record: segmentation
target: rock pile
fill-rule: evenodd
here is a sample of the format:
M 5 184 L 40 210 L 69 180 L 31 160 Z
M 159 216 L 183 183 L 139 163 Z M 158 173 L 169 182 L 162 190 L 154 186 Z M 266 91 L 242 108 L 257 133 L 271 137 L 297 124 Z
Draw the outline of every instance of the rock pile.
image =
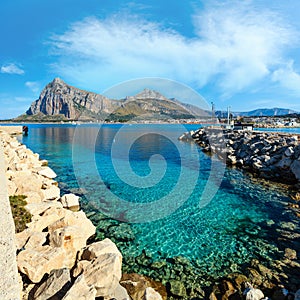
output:
M 55 179 L 56 173 L 47 166 L 47 162 L 39 159 L 39 155 L 34 153 L 18 142 L 16 138 L 4 132 L 0 132 L 0 140 L 3 146 L 8 190 L 9 195 L 25 195 L 27 203 L 26 208 L 32 216 L 25 230 L 16 234 L 17 256 L 17 264 L 22 280 L 23 299 L 94 299 L 99 296 L 103 299 L 130 300 L 127 290 L 120 285 L 122 262 L 122 255 L 116 246 L 111 240 L 107 239 L 88 245 L 88 239 L 95 234 L 96 228 L 86 216 L 84 212 L 79 210 L 79 198 L 72 194 L 60 195 L 61 192 Z M 144 290 L 140 290 L 141 299 L 162 299 L 159 293 L 150 286 L 145 286 Z
M 226 160 L 229 165 L 235 165 L 256 174 L 259 177 L 271 180 L 300 186 L 300 151 L 299 136 L 295 135 L 278 133 L 251 131 L 237 131 L 217 129 L 209 128 L 202 128 L 190 134 L 193 140 L 203 148 L 203 151 L 215 153 L 221 158 Z M 188 139 L 188 133 L 181 138 Z

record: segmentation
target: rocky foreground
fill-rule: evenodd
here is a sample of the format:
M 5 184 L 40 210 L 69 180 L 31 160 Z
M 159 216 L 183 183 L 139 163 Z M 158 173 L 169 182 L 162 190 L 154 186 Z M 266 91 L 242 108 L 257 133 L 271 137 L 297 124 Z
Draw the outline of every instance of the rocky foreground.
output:
M 170 279 L 166 288 L 160 283 L 138 274 L 122 274 L 122 255 L 115 244 L 108 238 L 92 243 L 96 228 L 80 208 L 79 198 L 73 194 L 62 195 L 57 183 L 54 179 L 57 175 L 48 166 L 46 161 L 39 159 L 39 155 L 34 153 L 8 134 L 0 131 L 0 141 L 3 146 L 4 152 L 7 186 L 9 195 L 25 195 L 27 203 L 26 208 L 31 215 L 31 221 L 26 224 L 26 229 L 16 234 L 16 245 L 17 261 L 21 294 L 20 299 L 76 299 L 135 300 L 178 299 L 194 300 L 199 299 L 236 299 L 259 300 L 265 298 L 264 294 L 271 295 L 274 300 L 295 299 L 299 300 L 300 294 L 300 284 L 297 273 L 300 268 L 297 252 L 291 249 L 285 249 L 282 260 L 274 262 L 279 272 L 275 273 L 255 260 L 251 264 L 246 275 L 239 273 L 233 273 L 215 283 L 212 287 L 203 290 L 198 282 L 194 282 L 193 296 L 184 283 L 172 278 L 173 271 L 178 271 L 182 273 L 181 278 L 188 276 L 189 268 L 185 267 L 186 262 L 177 260 L 173 270 L 169 271 Z M 5 292 L 0 287 L 0 299 L 5 299 Z M 286 268 L 291 268 L 295 271 L 286 276 Z M 290 286 L 281 285 L 285 280 L 290 282 Z M 163 265 L 157 267 L 163 270 Z
M 223 130 L 219 128 L 214 128 L 206 127 L 187 133 L 179 138 L 183 140 L 192 139 L 206 152 L 216 153 L 222 159 L 232 166 L 236 166 L 249 171 L 259 177 L 274 181 L 290 184 L 299 189 L 300 185 L 300 136 L 291 134 L 251 131 L 243 131 Z
M 21 294 L 20 299 L 61 299 L 66 300 L 89 299 L 114 299 L 118 300 L 143 299 L 161 300 L 165 297 L 163 286 L 145 277 L 135 274 L 122 274 L 122 255 L 114 243 L 109 238 L 89 245 L 88 240 L 95 234 L 96 228 L 86 216 L 84 212 L 79 210 L 79 201 L 78 196 L 71 194 L 61 195 L 57 183 L 54 179 L 57 175 L 47 166 L 47 162 L 39 159 L 39 155 L 34 153 L 8 134 L 0 131 L 0 140 L 3 146 L 7 181 L 7 187 L 9 195 L 25 195 L 27 203 L 26 208 L 31 213 L 31 221 L 25 230 L 16 234 L 16 244 L 17 262 Z M 6 293 L 0 287 L 0 298 L 7 300 Z M 162 296 L 152 287 L 162 289 Z M 127 287 L 127 291 L 123 286 Z

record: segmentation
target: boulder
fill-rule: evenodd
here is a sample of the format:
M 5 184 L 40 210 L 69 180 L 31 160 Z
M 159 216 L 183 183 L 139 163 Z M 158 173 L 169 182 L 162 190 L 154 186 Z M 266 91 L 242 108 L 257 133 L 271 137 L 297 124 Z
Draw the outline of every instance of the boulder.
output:
M 35 249 L 41 247 L 47 240 L 48 233 L 46 232 L 35 232 L 31 234 L 28 240 L 25 245 L 25 249 Z
M 73 212 L 68 210 L 63 209 L 64 213 L 64 215 L 48 226 L 48 230 L 50 234 L 56 230 L 57 229 L 69 226 L 79 226 L 81 231 L 82 236 L 90 237 L 95 234 L 96 229 L 95 227 L 90 220 L 86 217 L 85 213 L 81 211 L 77 212 Z
M 83 249 L 81 256 L 81 259 L 90 261 L 98 257 L 103 254 L 108 253 L 114 253 L 122 257 L 121 253 L 120 252 L 117 247 L 110 239 L 107 238 L 99 242 L 94 243 Z
M 294 162 L 292 163 L 290 168 L 294 175 L 297 180 L 300 181 L 300 160 L 298 159 L 299 160 L 294 160 Z
M 71 285 L 71 281 L 70 272 L 67 268 L 63 268 L 63 269 L 56 270 L 52 270 L 49 275 L 49 276 L 37 289 L 34 293 L 33 298 L 36 300 L 42 300 L 46 299 L 59 300 L 64 296 L 70 287 Z
M 51 207 L 46 210 L 42 215 L 37 215 L 33 218 L 32 222 L 28 223 L 27 225 L 30 230 L 34 232 L 40 232 L 42 231 L 49 226 L 55 223 L 63 218 L 66 212 L 63 208 L 59 209 L 59 207 Z
M 94 285 L 97 291 L 96 297 L 110 297 L 115 290 L 118 286 L 121 278 L 121 271 L 122 257 L 114 253 L 105 253 L 91 261 L 89 265 L 83 270 L 83 274 L 85 278 L 88 285 Z
M 24 195 L 29 192 L 36 192 L 40 190 L 42 186 L 42 181 L 40 177 L 36 174 L 33 174 L 29 171 L 17 171 L 12 179 L 12 180 L 15 184 L 17 186 L 16 195 Z
M 40 190 L 40 193 L 43 201 L 48 200 L 58 200 L 60 197 L 60 190 L 57 186 L 53 185 L 49 188 Z
M 44 275 L 48 273 L 49 274 L 52 270 L 57 269 L 61 269 L 67 267 L 65 261 L 66 251 L 62 248 L 55 248 L 48 246 L 44 246 L 34 249 L 27 249 L 23 251 L 18 254 L 17 259 L 18 268 L 20 272 L 28 276 L 29 279 L 34 283 L 40 282 Z
M 254 288 L 253 288 L 251 284 L 247 283 L 247 287 L 248 286 L 243 293 L 243 296 L 244 294 L 246 300 L 260 300 L 264 298 L 264 295 L 262 291 L 258 289 Z
M 56 174 L 51 168 L 47 167 L 43 167 L 39 172 L 38 170 L 38 174 L 48 178 L 52 179 L 58 176 Z
M 60 201 L 65 209 L 66 208 L 73 210 L 71 211 L 78 211 L 80 206 L 79 203 L 79 197 L 73 194 L 64 194 L 60 199 Z
M 96 297 L 96 292 L 97 292 L 94 286 L 92 285 L 88 285 L 86 282 L 84 275 L 80 275 L 66 294 L 62 299 L 63 300 L 75 300 L 73 299 L 80 300 L 94 300 Z
M 119 284 L 118 284 L 115 290 L 109 295 L 108 299 L 123 300 L 131 300 L 130 296 L 128 294 L 126 289 Z
M 130 273 L 132 274 L 123 274 L 120 283 L 123 287 L 125 287 L 132 300 L 141 300 L 144 298 L 146 289 L 151 286 L 155 291 L 159 293 L 163 300 L 167 300 L 167 292 L 165 286 L 164 286 L 159 282 L 153 280 L 145 276 L 134 273 Z
M 61 247 L 66 250 L 68 261 L 67 266 L 73 266 L 76 260 L 77 254 L 82 248 L 86 246 L 87 241 L 91 234 L 86 234 L 86 232 L 82 230 L 80 226 L 76 226 L 68 226 L 61 228 L 55 230 L 50 232 L 50 246 L 55 247 Z
M 147 287 L 149 288 L 146 288 L 143 300 L 162 300 L 162 299 L 161 295 L 152 288 L 151 287 Z
M 17 249 L 18 250 L 22 249 L 25 245 L 29 238 L 33 233 L 29 228 L 27 228 L 21 232 L 15 234 L 16 247 Z
M 26 209 L 28 210 L 30 214 L 35 215 L 40 215 L 50 208 L 58 208 L 62 209 L 63 208 L 61 203 L 60 202 L 50 201 L 42 201 L 44 202 L 34 203 L 30 203 L 26 205 Z

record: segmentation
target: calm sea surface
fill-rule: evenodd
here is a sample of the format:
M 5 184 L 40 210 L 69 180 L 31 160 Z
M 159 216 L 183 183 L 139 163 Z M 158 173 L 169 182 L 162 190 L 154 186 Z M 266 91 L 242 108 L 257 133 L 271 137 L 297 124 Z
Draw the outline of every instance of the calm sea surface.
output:
M 39 153 L 40 157 L 49 161 L 49 165 L 58 175 L 57 179 L 63 192 L 76 191 L 84 194 L 82 201 L 82 208 L 99 223 L 99 229 L 104 229 L 108 221 L 103 219 L 103 214 L 113 219 L 110 224 L 128 224 L 121 221 L 129 221 L 130 227 L 123 227 L 129 231 L 128 242 L 121 232 L 119 241 L 124 257 L 137 257 L 146 248 L 155 261 L 180 255 L 194 262 L 208 274 L 221 275 L 229 271 L 239 270 L 240 266 L 254 258 L 267 262 L 277 257 L 283 246 L 277 242 L 279 228 L 286 222 L 294 222 L 297 230 L 298 226 L 286 209 L 287 198 L 283 191 L 276 187 L 268 188 L 256 183 L 241 171 L 234 169 L 228 169 L 220 162 L 202 153 L 196 145 L 176 140 L 184 131 L 196 129 L 199 125 L 102 125 L 82 125 L 78 126 L 64 125 L 29 125 L 29 135 L 22 138 L 22 142 L 35 152 Z

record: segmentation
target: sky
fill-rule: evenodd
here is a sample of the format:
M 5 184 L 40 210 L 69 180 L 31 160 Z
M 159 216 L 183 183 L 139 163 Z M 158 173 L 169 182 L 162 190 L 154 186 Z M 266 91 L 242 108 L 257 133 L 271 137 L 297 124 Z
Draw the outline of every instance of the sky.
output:
M 0 2 L 0 33 L 1 37 L 0 58 L 0 120 L 15 117 L 25 112 L 33 101 L 37 99 L 44 86 L 58 76 L 67 83 L 82 89 L 104 94 L 113 87 L 135 80 L 140 83 L 148 83 L 141 78 L 159 78 L 186 86 L 197 92 L 209 103 L 214 102 L 216 110 L 226 110 L 229 105 L 233 111 L 247 111 L 258 108 L 282 107 L 300 111 L 300 1 L 294 0 L 226 0 L 172 0 L 133 1 L 119 0 L 12 0 Z M 170 89 L 169 96 L 179 98 L 180 94 L 176 95 L 176 89 Z M 198 105 L 197 101 L 192 97 L 184 101 Z M 118 97 L 127 97 L 120 88 Z M 153 88 L 141 85 L 136 88 Z

